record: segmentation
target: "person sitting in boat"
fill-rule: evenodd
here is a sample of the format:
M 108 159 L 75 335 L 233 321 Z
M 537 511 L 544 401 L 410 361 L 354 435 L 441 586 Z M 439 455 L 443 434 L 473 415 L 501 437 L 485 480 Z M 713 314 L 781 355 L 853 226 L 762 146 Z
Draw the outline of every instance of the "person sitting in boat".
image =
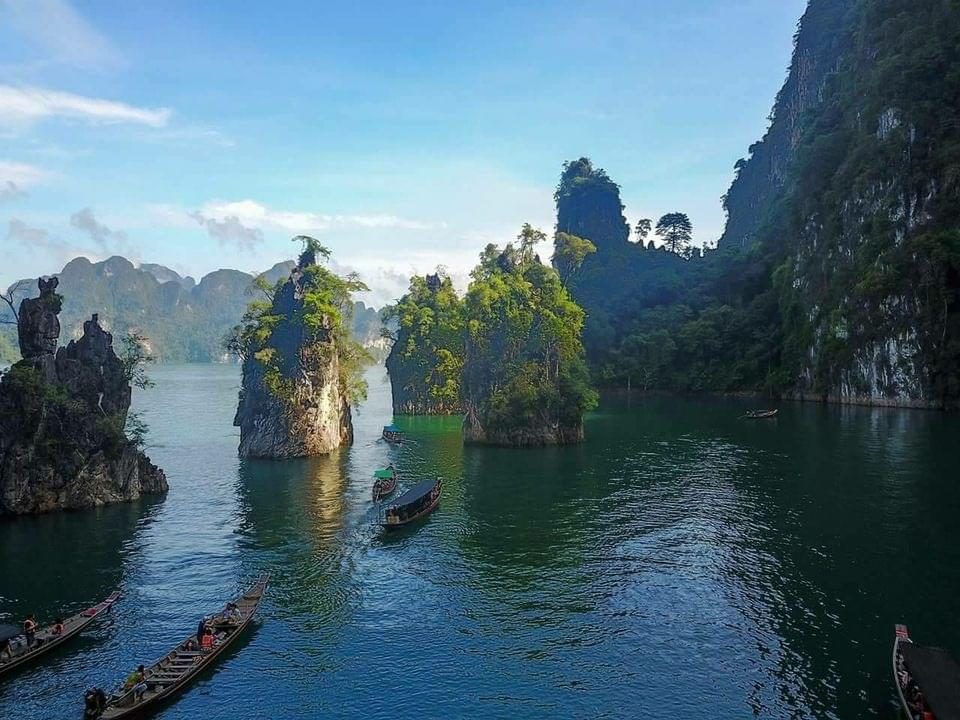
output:
M 223 614 L 223 619 L 226 623 L 233 624 L 239 624 L 242 620 L 242 614 L 238 607 L 235 603 L 231 602 L 227 604 Z
M 211 628 L 208 627 L 202 637 L 200 645 L 202 652 L 210 652 L 214 648 L 216 639 Z
M 107 697 L 105 692 L 101 689 L 96 687 L 88 690 L 84 697 L 85 708 L 84 715 L 85 720 L 90 720 L 101 717 L 107 703 Z
M 124 684 L 124 690 L 128 691 L 132 690 L 135 699 L 138 703 L 142 698 L 148 688 L 146 681 L 145 667 L 141 663 L 135 671 L 130 674 Z
M 28 647 L 33 645 L 34 643 L 35 636 L 37 625 L 34 614 L 30 614 L 23 623 L 23 633 L 26 638 Z
M 52 628 L 51 632 L 54 637 L 58 637 L 62 635 L 64 631 L 64 620 L 61 618 L 57 618 Z

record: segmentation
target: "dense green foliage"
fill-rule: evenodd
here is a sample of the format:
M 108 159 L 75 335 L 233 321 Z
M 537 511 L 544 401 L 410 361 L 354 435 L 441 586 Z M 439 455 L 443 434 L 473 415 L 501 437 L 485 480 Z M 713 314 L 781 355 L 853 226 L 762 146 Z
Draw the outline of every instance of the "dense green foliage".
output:
M 798 34 L 794 66 L 774 108 L 770 132 L 737 167 L 738 177 L 725 200 L 730 219 L 720 249 L 687 257 L 628 243 L 618 186 L 586 159 L 566 163 L 556 195 L 559 231 L 575 233 L 594 242 L 598 250 L 570 280 L 571 292 L 589 314 L 584 336 L 590 362 L 600 383 L 680 390 L 800 392 L 918 397 L 941 403 L 955 402 L 960 392 L 960 124 L 955 119 L 960 100 L 960 3 L 955 0 L 813 0 Z
M 556 271 L 540 262 L 533 254 L 533 243 L 543 235 L 526 225 L 519 238 L 519 249 L 508 243 L 502 252 L 494 245 L 488 245 L 480 257 L 465 299 L 466 341 L 466 359 L 463 376 L 463 395 L 467 413 L 477 415 L 485 427 L 506 433 L 515 428 L 537 428 L 551 423 L 566 428 L 580 428 L 583 413 L 595 406 L 596 396 L 590 385 L 581 341 L 584 313 L 568 294 Z
M 293 396 L 297 376 L 306 367 L 326 366 L 327 353 L 337 353 L 341 390 L 353 405 L 366 399 L 367 386 L 362 376 L 362 368 L 372 360 L 363 347 L 352 338 L 351 329 L 353 306 L 352 293 L 369 289 L 354 273 L 341 277 L 318 263 L 318 256 L 327 259 L 331 252 L 310 236 L 299 236 L 293 239 L 303 244 L 303 251 L 290 277 L 278 280 L 272 285 L 262 276 L 254 282 L 263 297 L 250 303 L 241 324 L 235 328 L 227 345 L 242 358 L 252 358 L 263 367 L 263 386 L 277 398 L 288 402 Z
M 463 367 L 464 337 L 463 302 L 458 298 L 448 275 L 438 268 L 437 274 L 425 278 L 417 276 L 411 278 L 408 292 L 394 305 L 385 309 L 384 322 L 396 324 L 396 335 L 387 363 L 394 389 L 394 404 L 397 411 L 410 414 L 448 414 L 458 412 L 460 405 L 460 380 Z

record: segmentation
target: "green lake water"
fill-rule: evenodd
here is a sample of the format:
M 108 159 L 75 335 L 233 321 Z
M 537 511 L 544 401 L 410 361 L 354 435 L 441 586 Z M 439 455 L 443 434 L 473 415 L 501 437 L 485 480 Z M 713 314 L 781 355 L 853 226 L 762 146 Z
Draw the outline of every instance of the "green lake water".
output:
M 960 472 L 957 465 L 960 418 L 932 412 L 784 404 L 776 421 L 740 421 L 744 400 L 610 397 L 586 421 L 587 442 L 577 447 L 516 450 L 462 446 L 458 418 L 396 418 L 411 440 L 399 449 L 378 441 L 380 427 L 392 419 L 384 369 L 370 369 L 370 400 L 355 414 L 356 444 L 329 457 L 298 461 L 240 461 L 232 420 L 240 376 L 236 366 L 186 365 L 153 368 L 156 387 L 135 399 L 151 429 L 149 454 L 169 475 L 169 495 L 128 505 L 0 522 L 0 623 L 35 612 L 42 621 L 82 608 L 121 588 L 125 596 L 112 613 L 39 663 L 0 680 L 0 717 L 27 720 L 80 718 L 84 689 L 95 684 L 113 688 L 137 663 L 155 660 L 263 570 L 273 577 L 257 623 L 220 663 L 156 716 L 165 720 L 273 718 L 824 718 L 897 717 L 889 665 L 894 622 L 906 622 L 916 640 L 960 651 Z M 438 474 L 446 481 L 441 507 L 420 526 L 384 537 L 373 527 L 372 471 L 393 460 L 409 482 Z

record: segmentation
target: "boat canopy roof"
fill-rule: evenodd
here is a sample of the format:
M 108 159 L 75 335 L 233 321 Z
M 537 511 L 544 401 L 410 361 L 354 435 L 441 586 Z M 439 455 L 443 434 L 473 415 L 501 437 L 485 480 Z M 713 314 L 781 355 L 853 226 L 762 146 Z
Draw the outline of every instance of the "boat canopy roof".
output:
M 391 432 L 403 432 L 395 425 L 391 424 L 389 425 L 385 425 L 383 428 L 384 431 Z
M 919 686 L 924 697 L 938 720 L 960 720 L 960 666 L 943 648 L 925 647 L 910 643 L 900 643 L 907 668 Z
M 391 505 L 391 507 L 399 507 L 414 504 L 429 494 L 437 484 L 438 480 L 424 480 L 409 489 L 397 498 Z
M 394 477 L 394 471 L 390 469 L 379 469 L 374 472 L 374 478 L 379 479 L 390 479 Z
M 22 628 L 18 626 L 9 624 L 0 624 L 0 646 L 6 643 L 13 638 L 21 634 L 22 634 Z

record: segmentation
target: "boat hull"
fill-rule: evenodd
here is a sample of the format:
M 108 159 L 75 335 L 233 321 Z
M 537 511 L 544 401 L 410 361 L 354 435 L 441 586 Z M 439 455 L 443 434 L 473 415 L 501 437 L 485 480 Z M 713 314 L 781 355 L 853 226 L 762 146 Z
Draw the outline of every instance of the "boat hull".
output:
M 42 645 L 22 654 L 10 661 L 0 664 L 0 675 L 22 667 L 59 646 L 78 634 L 103 613 L 109 611 L 113 604 L 120 599 L 120 592 L 114 592 L 103 601 L 67 619 L 64 623 L 65 629 L 61 635 L 49 637 Z M 36 634 L 41 638 L 49 632 L 49 626 Z
M 246 616 L 224 640 L 191 667 L 177 679 L 164 686 L 161 692 L 154 694 L 137 704 L 129 707 L 123 707 L 108 704 L 106 710 L 99 716 L 99 720 L 115 720 L 139 717 L 154 710 L 166 701 L 171 699 L 193 681 L 202 671 L 212 666 L 216 659 L 226 651 L 237 639 L 243 635 L 247 627 L 252 621 L 262 599 L 267 583 L 267 577 L 263 576 L 239 600 L 256 595 L 251 608 Z M 181 646 L 179 646 L 151 666 L 151 671 L 177 652 Z M 119 701 L 131 696 L 132 691 L 128 691 L 119 697 Z M 150 681 L 151 675 L 146 678 Z
M 439 493 L 432 503 L 415 515 L 408 517 L 405 521 L 392 523 L 382 522 L 379 524 L 386 530 L 392 530 L 408 526 L 421 520 L 433 512 L 440 505 L 440 496 Z

